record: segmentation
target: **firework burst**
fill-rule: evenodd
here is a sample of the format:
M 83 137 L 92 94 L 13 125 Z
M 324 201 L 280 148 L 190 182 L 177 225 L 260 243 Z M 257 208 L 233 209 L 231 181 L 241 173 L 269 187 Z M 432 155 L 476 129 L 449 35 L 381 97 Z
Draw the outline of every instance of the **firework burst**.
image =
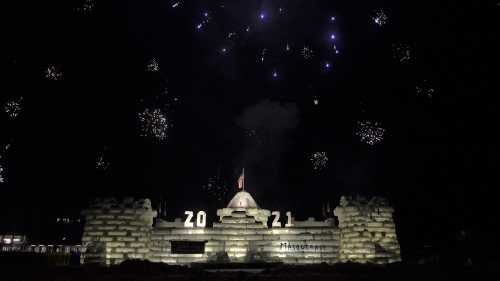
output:
M 45 74 L 45 78 L 56 81 L 62 79 L 62 72 L 55 66 L 50 66 L 46 69 Z
M 241 51 L 255 53 L 256 63 L 271 62 L 270 69 L 264 70 L 264 73 L 272 72 L 272 67 L 282 64 L 282 60 L 288 60 L 292 58 L 291 54 L 299 56 L 306 61 L 314 61 L 317 56 L 321 60 L 333 60 L 339 53 L 338 46 L 342 44 L 341 33 L 338 28 L 335 16 L 331 15 L 325 16 L 324 20 L 314 21 L 313 26 L 309 22 L 303 22 L 303 27 L 310 30 L 302 35 L 294 38 L 287 36 L 276 36 L 281 32 L 288 32 L 296 27 L 302 17 L 295 17 L 295 13 L 291 13 L 295 5 L 284 3 L 268 3 L 257 8 L 251 1 L 231 1 L 231 6 L 237 5 L 238 9 L 225 9 L 226 5 L 218 3 L 208 4 L 201 1 L 191 1 L 194 8 L 192 12 L 194 30 L 199 34 L 205 34 L 199 38 L 204 40 L 210 38 L 202 44 L 210 46 L 211 42 L 222 42 L 212 45 L 218 55 L 225 55 Z M 305 4 L 300 7 L 302 13 L 307 11 L 313 13 L 319 12 L 316 7 Z M 230 20 L 232 26 L 221 32 L 215 32 L 211 25 L 217 26 L 217 30 Z M 320 40 L 311 37 L 319 30 L 325 30 L 322 36 L 328 40 Z M 286 77 L 287 69 L 280 68 L 280 72 L 275 76 Z M 317 72 L 323 72 L 326 70 L 321 68 Z
M 22 101 L 23 98 L 21 97 L 17 100 L 13 100 L 5 103 L 4 107 L 4 111 L 9 117 L 13 119 L 17 118 L 22 109 L 21 105 Z
M 149 60 L 146 66 L 146 71 L 151 72 L 158 72 L 159 70 L 159 63 L 157 59 L 155 58 L 153 58 Z
M 314 52 L 310 47 L 304 46 L 301 51 L 301 54 L 303 58 L 307 60 L 312 58 L 314 56 Z
M 219 201 L 225 200 L 226 196 L 229 191 L 229 189 L 220 175 L 210 176 L 206 184 L 202 185 L 202 189 L 210 195 Z
M 310 160 L 312 164 L 313 170 L 317 171 L 321 171 L 322 170 L 327 166 L 328 160 L 327 152 L 315 152 L 311 154 L 310 159 Z
M 415 88 L 417 95 L 420 96 L 428 98 L 432 98 L 435 93 L 435 90 L 432 86 L 428 81 L 429 80 L 424 80 L 417 84 L 417 85 Z
M 404 62 L 410 60 L 411 56 L 410 46 L 406 44 L 400 43 L 396 44 L 393 44 L 393 58 L 397 59 L 400 62 Z
M 375 11 L 374 12 L 374 16 L 372 16 L 372 20 L 375 21 L 373 22 L 379 26 L 382 26 L 386 24 L 388 19 L 388 17 L 383 10 L 377 10 Z
M 143 111 L 138 113 L 138 117 L 141 125 L 140 128 L 141 132 L 141 136 L 154 138 L 158 141 L 162 142 L 167 139 L 168 131 L 172 126 L 166 114 L 162 110 L 158 109 L 151 109 L 147 108 Z
M 361 142 L 363 142 L 367 144 L 372 146 L 382 141 L 386 130 L 377 122 L 367 121 L 358 121 L 358 126 L 356 133 L 356 135 L 360 137 Z
M 80 12 L 92 12 L 94 10 L 95 6 L 95 0 L 84 0 L 80 7 L 77 10 Z

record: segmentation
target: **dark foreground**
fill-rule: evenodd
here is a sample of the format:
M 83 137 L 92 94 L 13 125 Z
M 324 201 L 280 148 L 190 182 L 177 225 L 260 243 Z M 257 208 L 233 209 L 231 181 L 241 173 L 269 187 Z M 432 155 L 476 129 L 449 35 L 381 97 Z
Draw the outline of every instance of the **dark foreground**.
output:
M 232 280 L 236 281 L 281 280 L 306 281 L 315 280 L 333 280 L 337 281 L 348 280 L 356 281 L 379 280 L 389 281 L 414 280 L 422 281 L 443 280 L 480 280 L 481 276 L 486 276 L 492 273 L 499 272 L 498 267 L 493 266 L 471 267 L 429 265 L 394 264 L 386 266 L 358 265 L 352 264 L 297 266 L 278 265 L 267 268 L 258 273 L 241 272 L 234 266 L 229 270 L 237 270 L 233 272 L 212 272 L 216 266 L 198 266 L 190 268 L 178 266 L 171 266 L 146 262 L 130 261 L 118 266 L 109 267 L 87 266 L 46 266 L 24 265 L 0 265 L 1 280 L 5 281 L 12 280 L 28 281 L 32 280 L 41 281 L 68 281 L 75 280 L 110 281 L 187 280 L 191 281 L 200 280 L 217 281 Z M 260 267 L 254 266 L 252 271 Z

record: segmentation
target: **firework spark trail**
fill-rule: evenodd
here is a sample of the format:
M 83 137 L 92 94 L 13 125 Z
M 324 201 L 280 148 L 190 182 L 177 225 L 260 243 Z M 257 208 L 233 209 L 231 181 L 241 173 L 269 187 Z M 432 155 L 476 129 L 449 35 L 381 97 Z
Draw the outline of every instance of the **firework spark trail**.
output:
M 108 168 L 110 164 L 110 162 L 106 159 L 104 151 L 103 152 L 99 152 L 96 158 L 96 170 L 101 171 L 106 171 Z
M 5 178 L 3 173 L 4 171 L 2 164 L 4 157 L 4 155 L 10 147 L 10 144 L 6 144 L 5 147 L 0 150 L 0 183 L 4 183 L 5 182 Z
M 4 183 L 5 181 L 5 179 L 3 175 L 3 170 L 4 170 L 1 163 L 0 164 L 0 183 Z

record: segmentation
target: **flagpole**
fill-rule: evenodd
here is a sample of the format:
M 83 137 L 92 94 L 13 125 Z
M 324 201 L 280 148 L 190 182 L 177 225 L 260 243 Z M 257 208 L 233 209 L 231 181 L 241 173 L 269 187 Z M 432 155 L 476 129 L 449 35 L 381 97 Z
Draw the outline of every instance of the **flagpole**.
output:
M 244 167 L 242 172 L 243 176 L 242 187 L 243 191 L 245 191 L 245 180 L 244 171 Z

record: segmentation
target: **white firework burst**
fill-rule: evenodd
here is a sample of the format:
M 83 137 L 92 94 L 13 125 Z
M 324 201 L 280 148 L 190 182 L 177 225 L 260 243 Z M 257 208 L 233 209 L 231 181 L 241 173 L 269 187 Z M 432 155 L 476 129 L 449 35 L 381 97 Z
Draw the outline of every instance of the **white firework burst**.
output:
M 377 10 L 374 12 L 374 16 L 372 18 L 376 25 L 382 26 L 386 24 L 388 19 L 388 17 L 383 10 L 379 9 L 381 10 Z
M 81 7 L 78 8 L 78 11 L 83 12 L 90 12 L 94 10 L 95 6 L 95 0 L 84 0 L 81 6 Z
M 432 87 L 428 81 L 428 80 L 423 79 L 425 80 L 422 81 L 415 87 L 417 95 L 422 96 L 428 98 L 432 98 L 435 93 L 435 89 Z
M 56 81 L 62 79 L 62 73 L 56 66 L 52 65 L 47 68 L 45 72 L 45 78 Z
M 311 154 L 310 159 L 311 162 L 314 170 L 316 171 L 320 171 L 324 169 L 326 166 L 328 162 L 328 159 L 327 152 L 315 152 Z
M 202 189 L 210 195 L 219 201 L 225 200 L 227 194 L 229 190 L 228 186 L 226 185 L 224 181 L 220 176 L 216 175 L 214 176 L 209 177 L 208 181 L 206 184 L 202 185 Z
M 22 109 L 21 107 L 22 97 L 21 97 L 17 100 L 13 100 L 5 103 L 4 107 L 4 111 L 9 117 L 13 119 L 17 118 Z
M 378 122 L 366 121 L 358 121 L 358 126 L 356 133 L 357 136 L 359 136 L 361 141 L 367 144 L 372 146 L 382 141 L 384 137 L 384 135 L 386 131 Z
M 397 43 L 399 44 L 393 44 L 393 57 L 401 62 L 404 62 L 410 60 L 411 56 L 410 46 L 406 44 L 402 43 Z
M 301 54 L 303 58 L 307 60 L 313 57 L 314 56 L 314 52 L 310 47 L 304 46 L 301 51 Z
M 159 70 L 159 63 L 157 59 L 155 58 L 153 58 L 149 60 L 146 66 L 146 70 L 149 72 L 158 72 Z
M 141 136 L 147 137 L 151 137 L 159 141 L 164 141 L 167 139 L 168 131 L 172 125 L 166 114 L 162 110 L 158 109 L 151 109 L 147 108 L 142 112 L 138 112 L 138 117 L 141 124 Z

